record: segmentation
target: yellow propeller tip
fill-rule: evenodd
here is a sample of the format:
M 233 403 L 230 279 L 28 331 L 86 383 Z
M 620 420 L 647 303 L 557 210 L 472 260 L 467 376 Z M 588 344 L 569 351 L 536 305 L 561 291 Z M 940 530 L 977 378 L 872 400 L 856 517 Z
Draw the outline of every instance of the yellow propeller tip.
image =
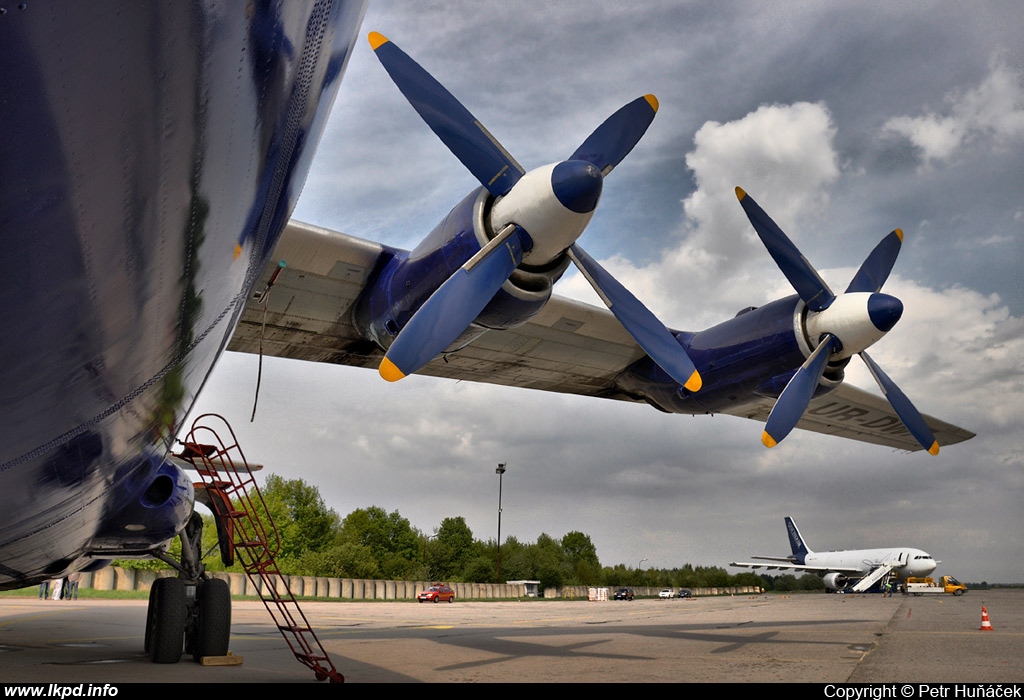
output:
M 381 34 L 374 31 L 369 33 L 368 38 L 370 44 L 372 49 L 375 50 L 390 40 Z
M 894 230 L 894 232 L 898 237 L 901 242 L 904 240 L 904 235 L 901 229 L 898 228 Z
M 702 379 L 697 371 L 695 370 L 684 385 L 684 388 L 691 392 L 698 392 L 702 386 Z
M 648 94 L 644 96 L 646 100 L 650 105 L 655 112 L 657 112 L 659 108 L 659 103 L 655 95 L 651 94 Z
M 741 188 L 737 186 L 735 190 L 736 195 L 739 201 L 742 201 L 746 196 L 746 192 Z
M 386 381 L 393 382 L 400 380 L 406 376 L 395 364 L 386 357 L 382 361 L 379 367 L 379 373 Z
M 935 440 L 932 445 L 928 450 L 929 454 L 936 455 L 939 453 L 940 449 L 939 443 Z
M 762 435 L 762 442 L 767 448 L 771 448 L 777 445 L 777 441 L 772 438 L 765 430 Z
M 237 259 L 240 255 L 242 251 L 242 249 L 241 245 L 236 243 L 233 253 L 233 259 Z

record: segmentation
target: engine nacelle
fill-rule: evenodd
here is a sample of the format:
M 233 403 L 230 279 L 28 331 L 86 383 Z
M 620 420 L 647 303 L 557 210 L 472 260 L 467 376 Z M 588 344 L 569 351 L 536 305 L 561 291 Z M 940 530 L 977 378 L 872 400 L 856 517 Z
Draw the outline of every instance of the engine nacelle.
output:
M 849 578 L 843 574 L 836 572 L 832 572 L 827 574 L 823 577 L 823 581 L 827 589 L 835 591 L 840 591 L 845 589 L 849 582 Z
M 193 511 L 194 491 L 192 482 L 179 467 L 156 456 L 148 456 L 129 467 L 133 473 L 124 483 L 125 497 L 121 509 L 104 517 L 100 528 L 90 547 L 89 555 L 99 558 L 110 552 L 119 557 L 140 556 L 160 547 L 176 536 L 184 527 Z
M 386 350 L 413 315 L 438 287 L 484 246 L 496 233 L 489 228 L 489 215 L 494 199 L 484 188 L 478 188 L 461 201 L 411 252 L 393 251 L 391 259 L 375 274 L 355 306 L 354 323 L 370 339 Z M 449 347 L 449 352 L 463 346 L 488 329 L 508 329 L 521 325 L 538 313 L 551 296 L 553 284 L 562 276 L 570 261 L 563 256 L 540 268 L 523 265 L 516 269 L 466 332 Z

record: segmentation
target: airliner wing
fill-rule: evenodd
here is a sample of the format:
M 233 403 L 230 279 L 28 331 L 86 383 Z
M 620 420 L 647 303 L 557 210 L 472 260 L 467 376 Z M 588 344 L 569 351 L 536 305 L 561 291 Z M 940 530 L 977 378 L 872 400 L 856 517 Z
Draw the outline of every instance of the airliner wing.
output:
M 381 245 L 329 230 L 291 221 L 245 308 L 228 350 L 257 353 L 275 356 L 320 362 L 376 368 L 384 355 L 375 344 L 361 337 L 352 322 L 352 306 L 380 260 L 389 253 Z M 645 355 L 609 310 L 554 296 L 529 322 L 515 329 L 484 334 L 463 349 L 433 361 L 416 373 L 449 378 L 627 400 L 636 400 L 614 389 L 614 379 L 621 371 Z M 263 293 L 280 260 L 286 261 L 266 298 L 265 311 Z
M 847 383 L 842 383 L 832 392 L 812 400 L 796 427 L 806 430 L 911 451 L 917 451 L 923 449 L 916 439 L 910 434 L 885 398 L 865 391 Z M 973 437 L 974 433 L 924 414 L 924 419 L 941 446 L 956 444 Z M 775 397 L 765 397 L 754 404 L 749 404 L 729 414 L 753 419 L 762 422 L 766 421 L 776 401 Z
M 729 566 L 757 569 L 765 569 L 766 571 L 777 570 L 783 571 L 788 570 L 822 574 L 829 573 L 838 573 L 860 575 L 864 572 L 860 569 L 836 567 L 825 567 L 795 564 L 796 563 L 762 563 L 740 562 L 731 562 Z M 764 559 L 775 559 L 768 557 L 754 557 Z M 782 558 L 778 558 L 781 562 Z

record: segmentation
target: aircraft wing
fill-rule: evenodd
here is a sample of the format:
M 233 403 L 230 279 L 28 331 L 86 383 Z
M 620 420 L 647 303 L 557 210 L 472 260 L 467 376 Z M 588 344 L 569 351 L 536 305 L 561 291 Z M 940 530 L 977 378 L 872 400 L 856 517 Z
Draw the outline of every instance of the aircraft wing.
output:
M 274 356 L 328 363 L 374 367 L 372 348 L 377 347 L 358 335 L 351 321 L 351 308 L 384 252 L 382 245 L 292 220 L 287 226 L 270 261 L 250 296 L 228 347 L 232 351 L 259 353 Z M 279 261 L 285 262 L 268 293 L 268 282 L 277 270 Z
M 777 570 L 783 571 L 788 570 L 822 574 L 829 573 L 837 573 L 859 575 L 863 574 L 862 569 L 835 567 L 824 567 L 807 565 L 803 565 L 792 563 L 762 563 L 740 562 L 731 562 L 729 566 L 757 569 L 765 569 L 766 571 Z M 767 557 L 763 557 L 763 559 L 774 559 Z
M 382 245 L 319 227 L 291 221 L 245 307 L 228 349 L 234 351 L 260 353 L 273 356 L 377 369 L 384 354 L 375 344 L 361 336 L 352 322 L 352 307 L 376 268 L 389 254 Z M 416 373 L 447 378 L 631 401 L 641 400 L 616 388 L 616 377 L 645 354 L 609 310 L 554 296 L 542 310 L 523 326 L 499 332 L 487 332 L 463 348 L 430 362 Z M 798 424 L 798 428 L 911 451 L 923 449 L 905 428 L 886 399 L 844 383 L 827 395 L 812 400 Z M 941 445 L 956 444 L 974 434 L 929 416 L 923 416 Z M 766 422 L 776 398 L 763 396 L 727 412 L 734 415 Z M 281 259 L 285 262 L 265 300 L 265 290 Z
M 245 307 L 228 349 L 243 352 L 263 354 L 296 359 L 372 368 L 378 367 L 384 352 L 361 336 L 352 323 L 352 306 L 386 251 L 381 245 L 293 220 L 287 227 L 272 258 Z M 626 400 L 636 400 L 614 389 L 614 378 L 645 354 L 608 310 L 554 296 L 542 310 L 527 323 L 515 329 L 485 334 L 463 349 L 431 362 L 416 373 L 464 380 Z M 264 311 L 264 291 L 280 260 L 286 261 L 268 294 Z
M 924 449 L 904 426 L 886 399 L 844 382 L 831 392 L 812 400 L 796 427 L 805 430 L 911 451 Z M 941 446 L 952 445 L 970 439 L 975 434 L 928 415 L 922 416 Z M 762 422 L 766 421 L 776 401 L 775 397 L 765 397 L 756 403 L 745 405 L 742 409 L 728 413 Z

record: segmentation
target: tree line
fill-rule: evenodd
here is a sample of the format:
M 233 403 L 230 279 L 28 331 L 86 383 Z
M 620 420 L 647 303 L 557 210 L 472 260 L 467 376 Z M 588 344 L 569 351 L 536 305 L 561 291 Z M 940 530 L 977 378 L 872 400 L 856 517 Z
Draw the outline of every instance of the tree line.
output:
M 363 579 L 487 582 L 498 581 L 499 552 L 495 539 L 477 539 L 462 516 L 446 517 L 431 535 L 416 528 L 396 510 L 391 512 L 377 506 L 358 508 L 342 518 L 326 505 L 317 488 L 301 479 L 286 479 L 271 473 L 260 492 L 281 539 L 276 563 L 283 574 Z M 514 536 L 507 537 L 500 548 L 500 580 L 538 580 L 542 589 L 571 585 L 619 587 L 699 588 L 704 587 L 757 586 L 770 590 L 799 590 L 821 588 L 821 579 L 813 575 L 799 579 L 792 576 L 762 576 L 749 572 L 733 575 L 718 567 L 684 565 L 673 569 L 632 568 L 623 564 L 602 567 L 590 535 L 572 530 L 558 539 L 542 532 L 534 543 L 521 542 Z M 204 551 L 216 554 L 216 531 L 211 516 L 205 516 Z M 226 570 L 218 556 L 207 556 L 206 563 L 211 572 Z M 227 569 L 241 571 L 239 563 Z

